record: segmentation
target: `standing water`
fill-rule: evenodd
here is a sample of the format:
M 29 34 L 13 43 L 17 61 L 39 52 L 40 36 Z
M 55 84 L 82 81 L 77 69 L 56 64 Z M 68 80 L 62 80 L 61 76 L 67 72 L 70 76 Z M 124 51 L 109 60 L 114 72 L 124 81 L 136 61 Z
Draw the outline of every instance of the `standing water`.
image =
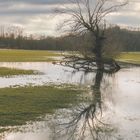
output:
M 122 69 L 118 72 L 112 75 L 112 76 L 104 74 L 100 72 L 84 74 L 84 72 L 76 72 L 71 68 L 65 67 L 58 65 L 54 65 L 50 63 L 0 63 L 0 66 L 13 68 L 28 69 L 32 69 L 41 72 L 39 75 L 16 76 L 12 77 L 4 77 L 0 78 L 0 87 L 6 87 L 18 85 L 29 85 L 64 84 L 64 83 L 71 84 L 77 84 L 84 85 L 90 88 L 87 93 L 87 100 L 80 103 L 72 109 L 68 109 L 58 110 L 51 116 L 46 114 L 46 118 L 39 122 L 33 122 L 32 124 L 28 124 L 24 126 L 18 127 L 12 131 L 3 133 L 1 135 L 1 140 L 66 140 L 70 138 L 75 140 L 84 138 L 87 140 L 101 140 L 140 140 L 140 80 L 140 67 L 130 67 Z

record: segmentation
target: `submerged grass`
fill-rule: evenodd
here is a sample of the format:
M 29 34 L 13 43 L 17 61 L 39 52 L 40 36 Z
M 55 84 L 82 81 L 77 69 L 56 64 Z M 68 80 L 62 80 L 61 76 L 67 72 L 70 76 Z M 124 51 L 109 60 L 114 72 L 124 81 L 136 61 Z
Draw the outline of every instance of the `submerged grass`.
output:
M 12 68 L 0 67 L 0 77 L 8 77 L 6 76 L 10 77 L 8 76 L 21 75 L 27 75 L 36 74 L 38 73 L 33 70 L 25 70 Z
M 3 50 L 0 50 L 0 62 L 43 62 L 54 61 L 54 60 L 53 56 L 54 57 L 60 56 L 60 53 L 53 51 L 55 52 L 51 51 L 47 51 L 43 50 L 44 51 L 36 50 L 14 50 L 7 49 Z
M 38 120 L 40 116 L 44 115 L 47 113 L 53 113 L 56 109 L 65 108 L 69 107 L 69 106 L 78 102 L 78 98 L 81 93 L 81 90 L 76 90 L 69 88 L 58 88 L 51 86 L 37 86 L 33 87 L 29 87 L 9 88 L 4 88 L 0 89 L 0 126 L 9 126 L 22 125 L 31 120 Z
M 135 64 L 140 64 L 140 52 L 123 52 L 125 53 L 121 53 L 119 57 L 116 59 L 122 62 L 125 62 Z

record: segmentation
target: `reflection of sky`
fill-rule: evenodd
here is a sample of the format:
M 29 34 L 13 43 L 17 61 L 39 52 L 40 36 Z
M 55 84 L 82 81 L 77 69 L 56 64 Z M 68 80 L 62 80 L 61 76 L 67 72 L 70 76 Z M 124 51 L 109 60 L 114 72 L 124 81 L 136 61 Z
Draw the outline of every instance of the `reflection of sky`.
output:
M 66 1 L 67 0 L 6 0 L 0 0 L 0 16 L 1 22 L 0 24 L 5 25 L 9 24 L 14 25 L 19 25 L 26 29 L 25 30 L 25 31 L 31 33 L 43 33 L 47 35 L 55 35 L 57 34 L 55 30 L 56 29 L 56 25 L 63 19 L 61 16 L 54 17 L 53 14 L 53 10 L 51 10 L 55 7 L 58 7 L 58 5 L 67 4 Z M 130 2 L 127 7 L 123 8 L 124 9 L 117 13 L 113 13 L 112 15 L 108 16 L 108 20 L 112 23 L 115 23 L 123 25 L 139 26 L 140 22 L 140 18 L 139 14 L 140 10 L 140 3 L 138 0 L 134 2 L 132 1 L 134 0 L 130 0 Z
M 139 67 L 135 67 L 137 68 L 130 68 L 122 69 L 114 75 L 108 79 L 107 75 L 104 75 L 102 88 L 104 87 L 104 86 L 108 88 L 102 89 L 101 89 L 102 93 L 101 92 L 102 98 L 102 106 L 103 108 L 105 104 L 105 110 L 103 110 L 103 117 L 105 114 L 105 120 L 107 120 L 107 122 L 103 122 L 109 124 L 118 130 L 113 133 L 113 137 L 118 137 L 119 140 L 120 139 L 135 140 L 139 140 L 140 138 L 140 108 L 139 110 L 140 104 L 140 71 Z M 80 77 L 83 77 L 83 84 L 84 82 L 90 85 L 94 77 L 95 79 L 95 73 L 94 75 L 90 74 L 84 77 L 84 74 L 81 72 L 75 73 L 73 76 L 72 72 L 72 68 L 62 67 L 58 65 L 54 65 L 50 63 L 40 63 L 36 62 L 38 63 L 0 63 L 0 66 L 29 69 L 35 69 L 45 73 L 44 75 L 40 76 L 35 76 L 35 78 L 32 76 L 19 77 L 11 78 L 7 78 L 9 83 L 10 84 L 16 82 L 18 82 L 16 84 L 29 81 L 32 82 L 37 82 L 37 84 L 43 80 L 47 81 L 52 80 L 51 82 L 74 83 L 79 83 L 80 81 Z M 20 133 L 20 132 L 8 134 L 4 140 L 28 140 L 26 139 L 33 140 L 44 140 L 44 137 L 48 139 L 49 131 L 47 127 L 48 123 L 46 122 L 40 122 L 37 124 L 33 124 L 32 129 L 26 133 Z M 6 78 L 0 78 L 0 83 L 3 84 L 3 83 Z M 36 131 L 34 133 L 31 131 Z M 8 79 L 11 79 L 11 83 L 10 80 Z M 61 140 L 63 140 L 62 137 Z M 107 81 L 107 86 L 106 84 Z
M 116 78 L 117 80 L 117 89 L 115 89 L 119 91 L 120 94 L 115 95 L 113 96 L 117 97 L 117 99 L 122 110 L 123 109 L 127 112 L 125 113 L 129 112 L 129 115 L 131 112 L 134 116 L 135 113 L 135 115 L 140 117 L 140 110 L 138 108 L 140 107 L 140 103 L 139 98 L 140 100 L 140 94 L 138 94 L 140 91 L 140 72 L 138 67 L 135 71 L 136 72 L 130 71 L 132 70 L 123 71 L 118 74 L 120 75 Z M 125 72 L 125 76 L 124 73 L 124 72 Z M 123 99 L 122 97 L 123 95 Z
M 94 75 L 91 73 L 87 75 L 84 75 L 84 72 L 79 72 L 73 73 L 73 69 L 71 68 L 58 65 L 54 65 L 51 63 L 43 63 L 38 62 L 34 63 L 29 62 L 17 63 L 11 63 L 1 62 L 0 65 L 1 67 L 5 67 L 23 69 L 29 69 L 36 70 L 44 74 L 30 75 L 19 76 L 7 77 L 0 77 L 0 88 L 5 87 L 20 85 L 24 86 L 29 84 L 34 85 L 52 84 L 67 84 L 71 83 L 76 84 L 90 84 L 93 79 Z
M 110 117 L 111 122 L 113 122 L 116 126 L 116 127 L 120 129 L 118 133 L 116 135 L 119 133 L 120 136 L 124 138 L 139 140 L 140 138 L 140 108 L 139 110 L 140 104 L 140 71 L 139 67 L 134 70 L 132 69 L 128 69 L 120 70 L 115 76 L 115 82 L 112 92 L 112 96 L 114 104 L 111 106 L 113 113 L 114 111 L 114 116 L 112 117 Z

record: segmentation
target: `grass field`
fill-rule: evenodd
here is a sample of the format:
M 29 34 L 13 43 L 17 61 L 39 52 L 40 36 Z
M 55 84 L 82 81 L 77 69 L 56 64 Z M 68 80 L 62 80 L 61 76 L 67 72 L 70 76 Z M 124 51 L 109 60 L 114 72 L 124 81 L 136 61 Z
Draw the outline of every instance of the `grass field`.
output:
M 18 69 L 10 68 L 0 67 L 0 77 L 10 76 L 17 75 L 25 75 L 36 74 L 38 73 L 33 70 L 26 70 Z
M 60 52 L 46 51 L 30 50 L 10 50 L 6 49 L 8 50 L 0 50 L 0 62 L 47 62 L 54 61 L 56 60 L 52 57 L 57 57 L 61 56 Z M 123 52 L 125 53 L 121 53 L 119 57 L 117 57 L 117 60 L 121 62 L 131 63 L 136 64 L 140 64 L 140 52 L 128 52 L 130 53 Z M 0 68 L 0 77 L 4 76 L 21 75 L 34 74 L 36 73 L 32 70 L 24 70 L 16 69 L 4 68 Z
M 32 87 L 28 86 L 30 87 L 9 88 L 4 88 L 0 89 L 0 126 L 12 126 L 25 124 L 27 121 L 34 120 L 38 120 L 37 118 L 48 113 L 52 113 L 57 109 L 62 108 L 66 108 L 70 106 L 70 104 L 74 104 L 79 101 L 78 100 L 79 94 L 81 94 L 81 90 L 75 90 L 70 87 L 64 88 L 59 88 L 48 86 L 40 86 Z
M 43 50 L 44 51 L 36 50 L 10 50 L 6 49 L 8 50 L 0 50 L 0 62 L 47 62 L 54 61 L 55 59 L 55 57 L 57 57 L 61 56 L 61 53 L 59 52 L 54 51 L 53 53 L 53 51 L 49 51 Z M 117 60 L 124 62 L 138 64 L 140 64 L 140 52 L 131 52 L 127 53 L 121 53 L 121 54 L 118 58 L 117 56 Z
M 40 51 L 24 50 L 10 50 L 6 49 L 4 50 L 0 50 L 0 62 L 46 62 L 51 61 L 51 62 L 55 60 L 53 57 L 61 56 L 59 55 L 61 54 L 57 52 L 47 51 Z M 5 68 L 1 67 L 0 70 L 0 75 L 1 77 L 4 76 L 21 75 L 34 74 L 36 73 L 32 70 L 27 70 L 15 69 Z
M 124 53 L 120 53 L 122 54 L 116 59 L 122 62 L 124 62 L 136 64 L 140 64 L 140 52 L 128 52 L 130 53 L 125 52 Z
M 0 62 L 39 62 L 52 61 L 54 60 L 53 56 L 54 57 L 60 56 L 60 53 L 49 51 L 42 51 L 36 50 L 38 51 L 32 50 L 10 50 L 6 49 L 4 50 L 0 50 Z

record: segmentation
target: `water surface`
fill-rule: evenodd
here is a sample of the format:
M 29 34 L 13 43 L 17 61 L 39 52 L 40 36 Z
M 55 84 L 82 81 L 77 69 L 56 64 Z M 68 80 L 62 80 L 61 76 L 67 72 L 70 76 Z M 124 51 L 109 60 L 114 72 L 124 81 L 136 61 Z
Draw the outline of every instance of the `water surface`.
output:
M 33 69 L 41 72 L 43 74 L 37 75 L 17 76 L 5 78 L 0 78 L 0 87 L 5 87 L 17 85 L 26 85 L 31 84 L 35 85 L 52 84 L 61 84 L 65 83 L 70 84 L 85 85 L 90 88 L 86 94 L 88 99 L 81 108 L 74 113 L 73 109 L 69 109 L 59 110 L 51 116 L 46 115 L 42 122 L 34 122 L 31 124 L 19 127 L 20 128 L 13 131 L 4 133 L 2 140 L 66 140 L 71 137 L 69 137 L 69 133 L 66 133 L 67 125 L 62 125 L 58 126 L 56 125 L 59 121 L 62 123 L 69 122 L 73 119 L 72 115 L 76 115 L 86 108 L 88 108 L 92 113 L 95 107 L 97 108 L 95 112 L 99 120 L 95 119 L 95 124 L 101 126 L 102 132 L 98 131 L 99 137 L 96 139 L 111 140 L 140 140 L 140 78 L 140 67 L 130 67 L 122 69 L 116 73 L 111 76 L 104 74 L 103 77 L 98 73 L 92 73 L 84 74 L 84 72 L 76 72 L 71 68 L 66 67 L 58 65 L 54 65 L 50 63 L 0 63 L 0 66 L 27 69 Z M 81 128 L 85 122 L 84 117 L 82 117 L 77 124 L 79 125 L 77 135 L 74 139 L 78 139 Z M 92 134 L 86 131 L 85 134 L 85 140 L 93 140 Z M 63 127 L 66 129 L 59 133 L 55 133 L 61 129 L 61 131 Z M 97 76 L 99 76 L 101 80 L 97 81 Z M 91 123 L 91 118 L 89 118 L 89 122 Z M 69 126 L 70 130 L 74 129 Z M 80 102 L 78 107 L 82 105 Z M 102 131 L 107 129 L 108 131 Z M 73 134 L 75 136 L 75 130 Z M 103 125 L 100 123 L 102 121 Z M 66 135 L 62 134 L 65 133 Z
M 71 83 L 75 84 L 79 84 L 79 82 L 82 84 L 89 84 L 93 78 L 95 74 L 88 73 L 85 77 L 84 72 L 75 72 L 75 70 L 74 69 L 58 65 L 55 65 L 51 63 L 43 62 L 18 62 L 13 63 L 13 62 L 8 63 L 4 62 L 0 62 L 0 67 L 18 68 L 20 69 L 31 70 L 35 70 L 40 72 L 40 74 L 38 75 L 28 75 L 5 77 L 0 77 L 0 87 L 6 87 L 18 85 L 22 86 L 32 84 L 30 85 L 35 85 L 54 84 L 67 84 Z

